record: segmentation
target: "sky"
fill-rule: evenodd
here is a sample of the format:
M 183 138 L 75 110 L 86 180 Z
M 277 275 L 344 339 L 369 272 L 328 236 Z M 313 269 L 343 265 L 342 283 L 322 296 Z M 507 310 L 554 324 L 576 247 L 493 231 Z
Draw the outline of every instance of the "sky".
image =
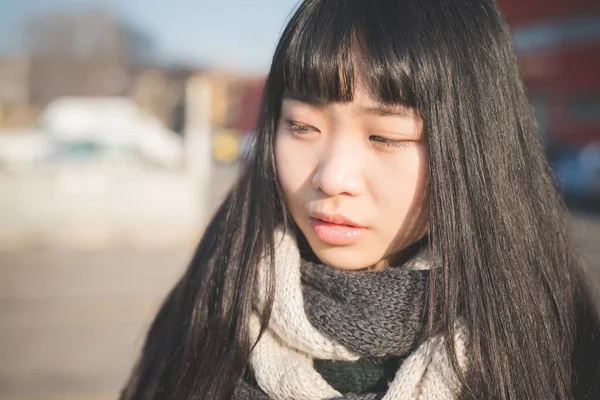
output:
M 22 32 L 24 27 L 32 18 L 48 12 L 59 11 L 86 7 L 92 5 L 101 5 L 113 9 L 129 24 L 151 35 L 155 41 L 160 61 L 173 62 L 188 62 L 206 66 L 223 67 L 255 73 L 263 73 L 267 71 L 277 40 L 284 26 L 297 4 L 297 0 L 0 0 L 0 52 L 18 52 L 22 43 Z

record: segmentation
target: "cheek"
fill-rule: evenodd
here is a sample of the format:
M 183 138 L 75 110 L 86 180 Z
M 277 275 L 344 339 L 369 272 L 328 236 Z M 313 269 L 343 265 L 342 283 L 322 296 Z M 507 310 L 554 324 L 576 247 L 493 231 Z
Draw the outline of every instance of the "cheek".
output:
M 284 193 L 287 201 L 293 201 L 295 197 L 299 195 L 303 186 L 310 177 L 310 161 L 302 151 L 301 146 L 297 146 L 285 133 L 278 133 L 276 137 L 275 146 L 275 160 L 277 173 L 280 185 Z
M 422 146 L 398 162 L 393 169 L 389 168 L 390 173 L 384 175 L 387 188 L 383 185 L 379 185 L 379 207 L 384 212 L 380 214 L 381 220 L 381 232 L 385 237 L 383 243 L 389 243 L 386 255 L 392 254 L 396 251 L 404 248 L 424 235 L 427 231 L 428 189 L 428 150 L 426 146 Z
M 428 151 L 426 146 L 420 145 L 418 148 L 412 149 L 396 161 L 393 166 L 389 166 L 382 172 L 383 178 L 377 180 L 377 191 L 381 207 L 387 209 L 390 214 L 396 216 L 395 220 L 403 220 L 415 214 L 419 214 L 426 204 L 428 189 Z

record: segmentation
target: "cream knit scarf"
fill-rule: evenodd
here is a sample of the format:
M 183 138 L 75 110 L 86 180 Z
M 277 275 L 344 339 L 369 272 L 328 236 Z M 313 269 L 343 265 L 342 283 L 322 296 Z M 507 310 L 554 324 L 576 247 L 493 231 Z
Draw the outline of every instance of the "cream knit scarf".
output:
M 278 230 L 276 234 L 275 297 L 269 326 L 252 352 L 250 361 L 252 371 L 261 390 L 267 394 L 257 398 L 268 398 L 276 400 L 315 400 L 335 398 L 345 398 L 325 381 L 313 366 L 313 359 L 338 360 L 352 361 L 360 358 L 359 354 L 333 339 L 331 335 L 327 336 L 310 323 L 305 311 L 301 279 L 301 257 L 295 239 L 291 233 Z M 390 384 L 382 400 L 439 399 L 455 399 L 458 389 L 458 383 L 444 348 L 445 337 L 437 336 L 428 339 L 406 358 Z M 253 340 L 257 339 L 260 329 L 260 314 L 265 304 L 267 291 L 265 281 L 268 266 L 266 262 L 261 265 L 255 295 L 255 312 L 252 317 L 250 329 Z M 464 369 L 467 363 L 465 348 L 466 332 L 458 323 L 454 340 L 460 366 Z M 429 268 L 427 263 L 408 263 L 404 268 L 421 269 Z M 371 396 L 362 397 L 358 396 L 353 399 L 375 399 Z M 251 397 L 236 395 L 236 399 L 246 399 Z

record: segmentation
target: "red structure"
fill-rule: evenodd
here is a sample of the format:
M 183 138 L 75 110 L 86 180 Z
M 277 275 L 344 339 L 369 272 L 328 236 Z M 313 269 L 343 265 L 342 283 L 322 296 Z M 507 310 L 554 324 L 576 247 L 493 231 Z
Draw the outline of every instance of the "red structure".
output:
M 542 133 L 550 144 L 576 146 L 600 140 L 600 1 L 593 0 L 497 0 L 508 22 L 512 26 L 523 75 Z
M 600 12 L 600 6 L 597 0 L 496 0 L 509 23 L 514 26 L 519 26 L 537 22 L 550 21 L 558 19 L 574 17 Z
M 230 119 L 229 127 L 238 131 L 243 134 L 251 133 L 256 128 L 262 97 L 265 79 L 261 78 L 259 79 L 250 79 L 243 82 L 236 83 L 233 96 L 235 98 L 230 105 Z

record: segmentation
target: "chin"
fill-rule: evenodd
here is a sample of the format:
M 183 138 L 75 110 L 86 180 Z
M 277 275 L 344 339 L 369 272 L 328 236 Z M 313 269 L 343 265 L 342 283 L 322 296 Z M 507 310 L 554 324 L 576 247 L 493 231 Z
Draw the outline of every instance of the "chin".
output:
M 362 253 L 357 249 L 353 249 L 349 247 L 331 247 L 311 246 L 316 256 L 322 263 L 338 269 L 351 270 L 357 270 L 366 268 L 371 266 L 378 262 L 380 258 L 373 257 L 373 259 L 364 257 L 364 253 Z

